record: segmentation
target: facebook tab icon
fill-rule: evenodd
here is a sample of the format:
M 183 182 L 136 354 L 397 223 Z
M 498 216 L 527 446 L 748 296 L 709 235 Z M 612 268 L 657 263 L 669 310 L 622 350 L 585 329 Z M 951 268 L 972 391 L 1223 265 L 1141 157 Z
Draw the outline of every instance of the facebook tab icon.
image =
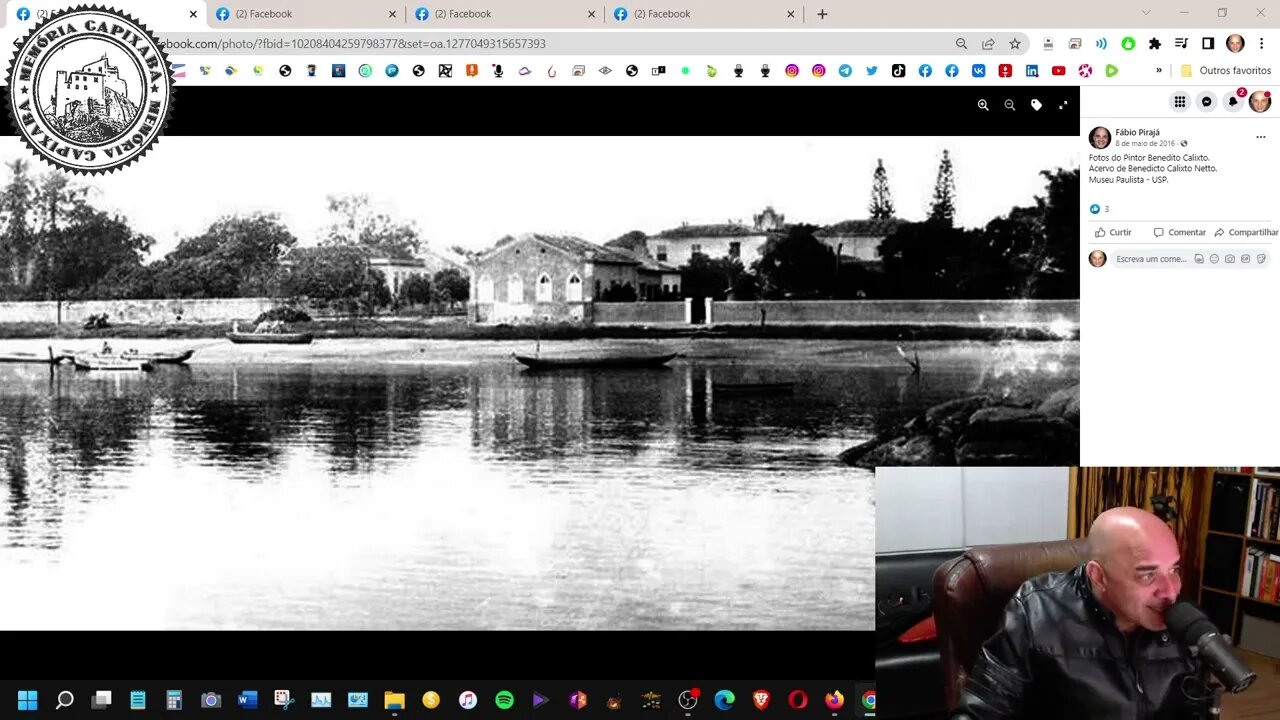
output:
M 230 11 L 226 6 L 217 8 L 215 15 L 216 19 L 220 21 L 225 21 L 229 20 L 230 16 Z
M 976 78 L 985 78 L 986 74 L 986 68 L 985 64 L 972 64 L 972 76 Z
M 415 17 L 418 21 L 423 22 L 427 21 L 429 17 L 430 13 L 428 8 L 424 7 L 418 7 L 415 11 Z
M 958 65 L 954 64 L 948 64 L 945 69 L 945 73 L 947 77 L 952 78 L 957 77 L 959 73 Z
M 932 72 L 932 67 L 928 64 L 922 64 L 919 68 L 919 72 L 920 76 L 926 78 L 931 76 Z
M 617 7 L 614 11 L 613 15 L 615 18 L 615 20 L 621 22 L 626 20 L 628 16 L 628 12 L 626 8 L 622 7 Z

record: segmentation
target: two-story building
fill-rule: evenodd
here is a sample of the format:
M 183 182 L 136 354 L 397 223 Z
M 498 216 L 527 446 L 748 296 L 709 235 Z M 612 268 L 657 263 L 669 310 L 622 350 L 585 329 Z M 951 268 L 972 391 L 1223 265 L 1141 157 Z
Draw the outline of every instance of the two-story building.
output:
M 760 257 L 761 250 L 772 235 L 783 231 L 785 227 L 785 218 L 771 207 L 766 207 L 761 213 L 754 215 L 752 225 L 735 222 L 716 224 L 692 225 L 685 223 L 678 227 L 668 229 L 646 238 L 646 244 L 650 255 L 660 262 L 679 267 L 687 265 L 692 256 L 699 253 L 711 258 L 738 258 L 747 268 Z

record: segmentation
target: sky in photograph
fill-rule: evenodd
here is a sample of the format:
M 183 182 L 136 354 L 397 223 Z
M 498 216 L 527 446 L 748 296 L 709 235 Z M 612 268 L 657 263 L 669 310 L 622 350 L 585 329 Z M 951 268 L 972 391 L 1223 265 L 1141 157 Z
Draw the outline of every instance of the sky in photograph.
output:
M 956 220 L 963 227 L 978 227 L 1015 206 L 1028 204 L 1045 189 L 1040 170 L 1077 167 L 1080 138 L 654 137 L 489 137 L 307 138 L 163 137 L 139 162 L 109 176 L 75 177 L 75 181 L 91 187 L 94 205 L 124 215 L 134 228 L 156 239 L 153 260 L 173 249 L 180 238 L 198 234 L 222 215 L 275 212 L 303 244 L 315 244 L 329 221 L 326 196 L 365 193 L 378 210 L 415 225 L 429 248 L 441 250 L 457 245 L 476 251 L 489 247 L 502 235 L 529 232 L 569 234 L 600 243 L 632 230 L 654 233 L 684 223 L 752 222 L 752 216 L 770 204 L 790 222 L 825 224 L 866 216 L 876 160 L 883 158 L 899 217 L 917 221 L 927 214 L 942 151 L 950 150 L 957 185 Z M 4 161 L 26 157 L 37 172 L 50 170 L 15 138 L 0 147 Z

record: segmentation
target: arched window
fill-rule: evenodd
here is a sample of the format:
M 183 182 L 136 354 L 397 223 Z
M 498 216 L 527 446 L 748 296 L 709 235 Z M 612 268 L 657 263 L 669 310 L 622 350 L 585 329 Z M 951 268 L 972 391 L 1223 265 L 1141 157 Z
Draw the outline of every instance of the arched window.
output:
M 536 292 L 537 301 L 542 302 L 548 302 L 552 301 L 552 283 L 548 274 L 544 273 L 539 276 Z
M 494 300 L 494 287 L 492 278 L 486 275 L 479 279 L 477 292 L 478 296 L 477 301 L 483 303 L 492 303 Z
M 582 302 L 582 282 L 580 277 L 575 273 L 569 276 L 566 287 L 566 297 L 569 302 Z
M 524 303 L 524 298 L 523 285 L 522 281 L 518 275 L 511 275 L 508 282 L 507 298 L 507 302 L 512 303 Z

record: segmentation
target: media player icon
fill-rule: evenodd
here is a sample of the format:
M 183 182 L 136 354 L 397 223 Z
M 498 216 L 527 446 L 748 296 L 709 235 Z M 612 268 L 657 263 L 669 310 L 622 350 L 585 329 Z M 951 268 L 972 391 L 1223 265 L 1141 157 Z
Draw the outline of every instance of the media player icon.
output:
M 549 698 L 537 691 L 533 691 L 533 708 L 536 709 L 549 702 Z

